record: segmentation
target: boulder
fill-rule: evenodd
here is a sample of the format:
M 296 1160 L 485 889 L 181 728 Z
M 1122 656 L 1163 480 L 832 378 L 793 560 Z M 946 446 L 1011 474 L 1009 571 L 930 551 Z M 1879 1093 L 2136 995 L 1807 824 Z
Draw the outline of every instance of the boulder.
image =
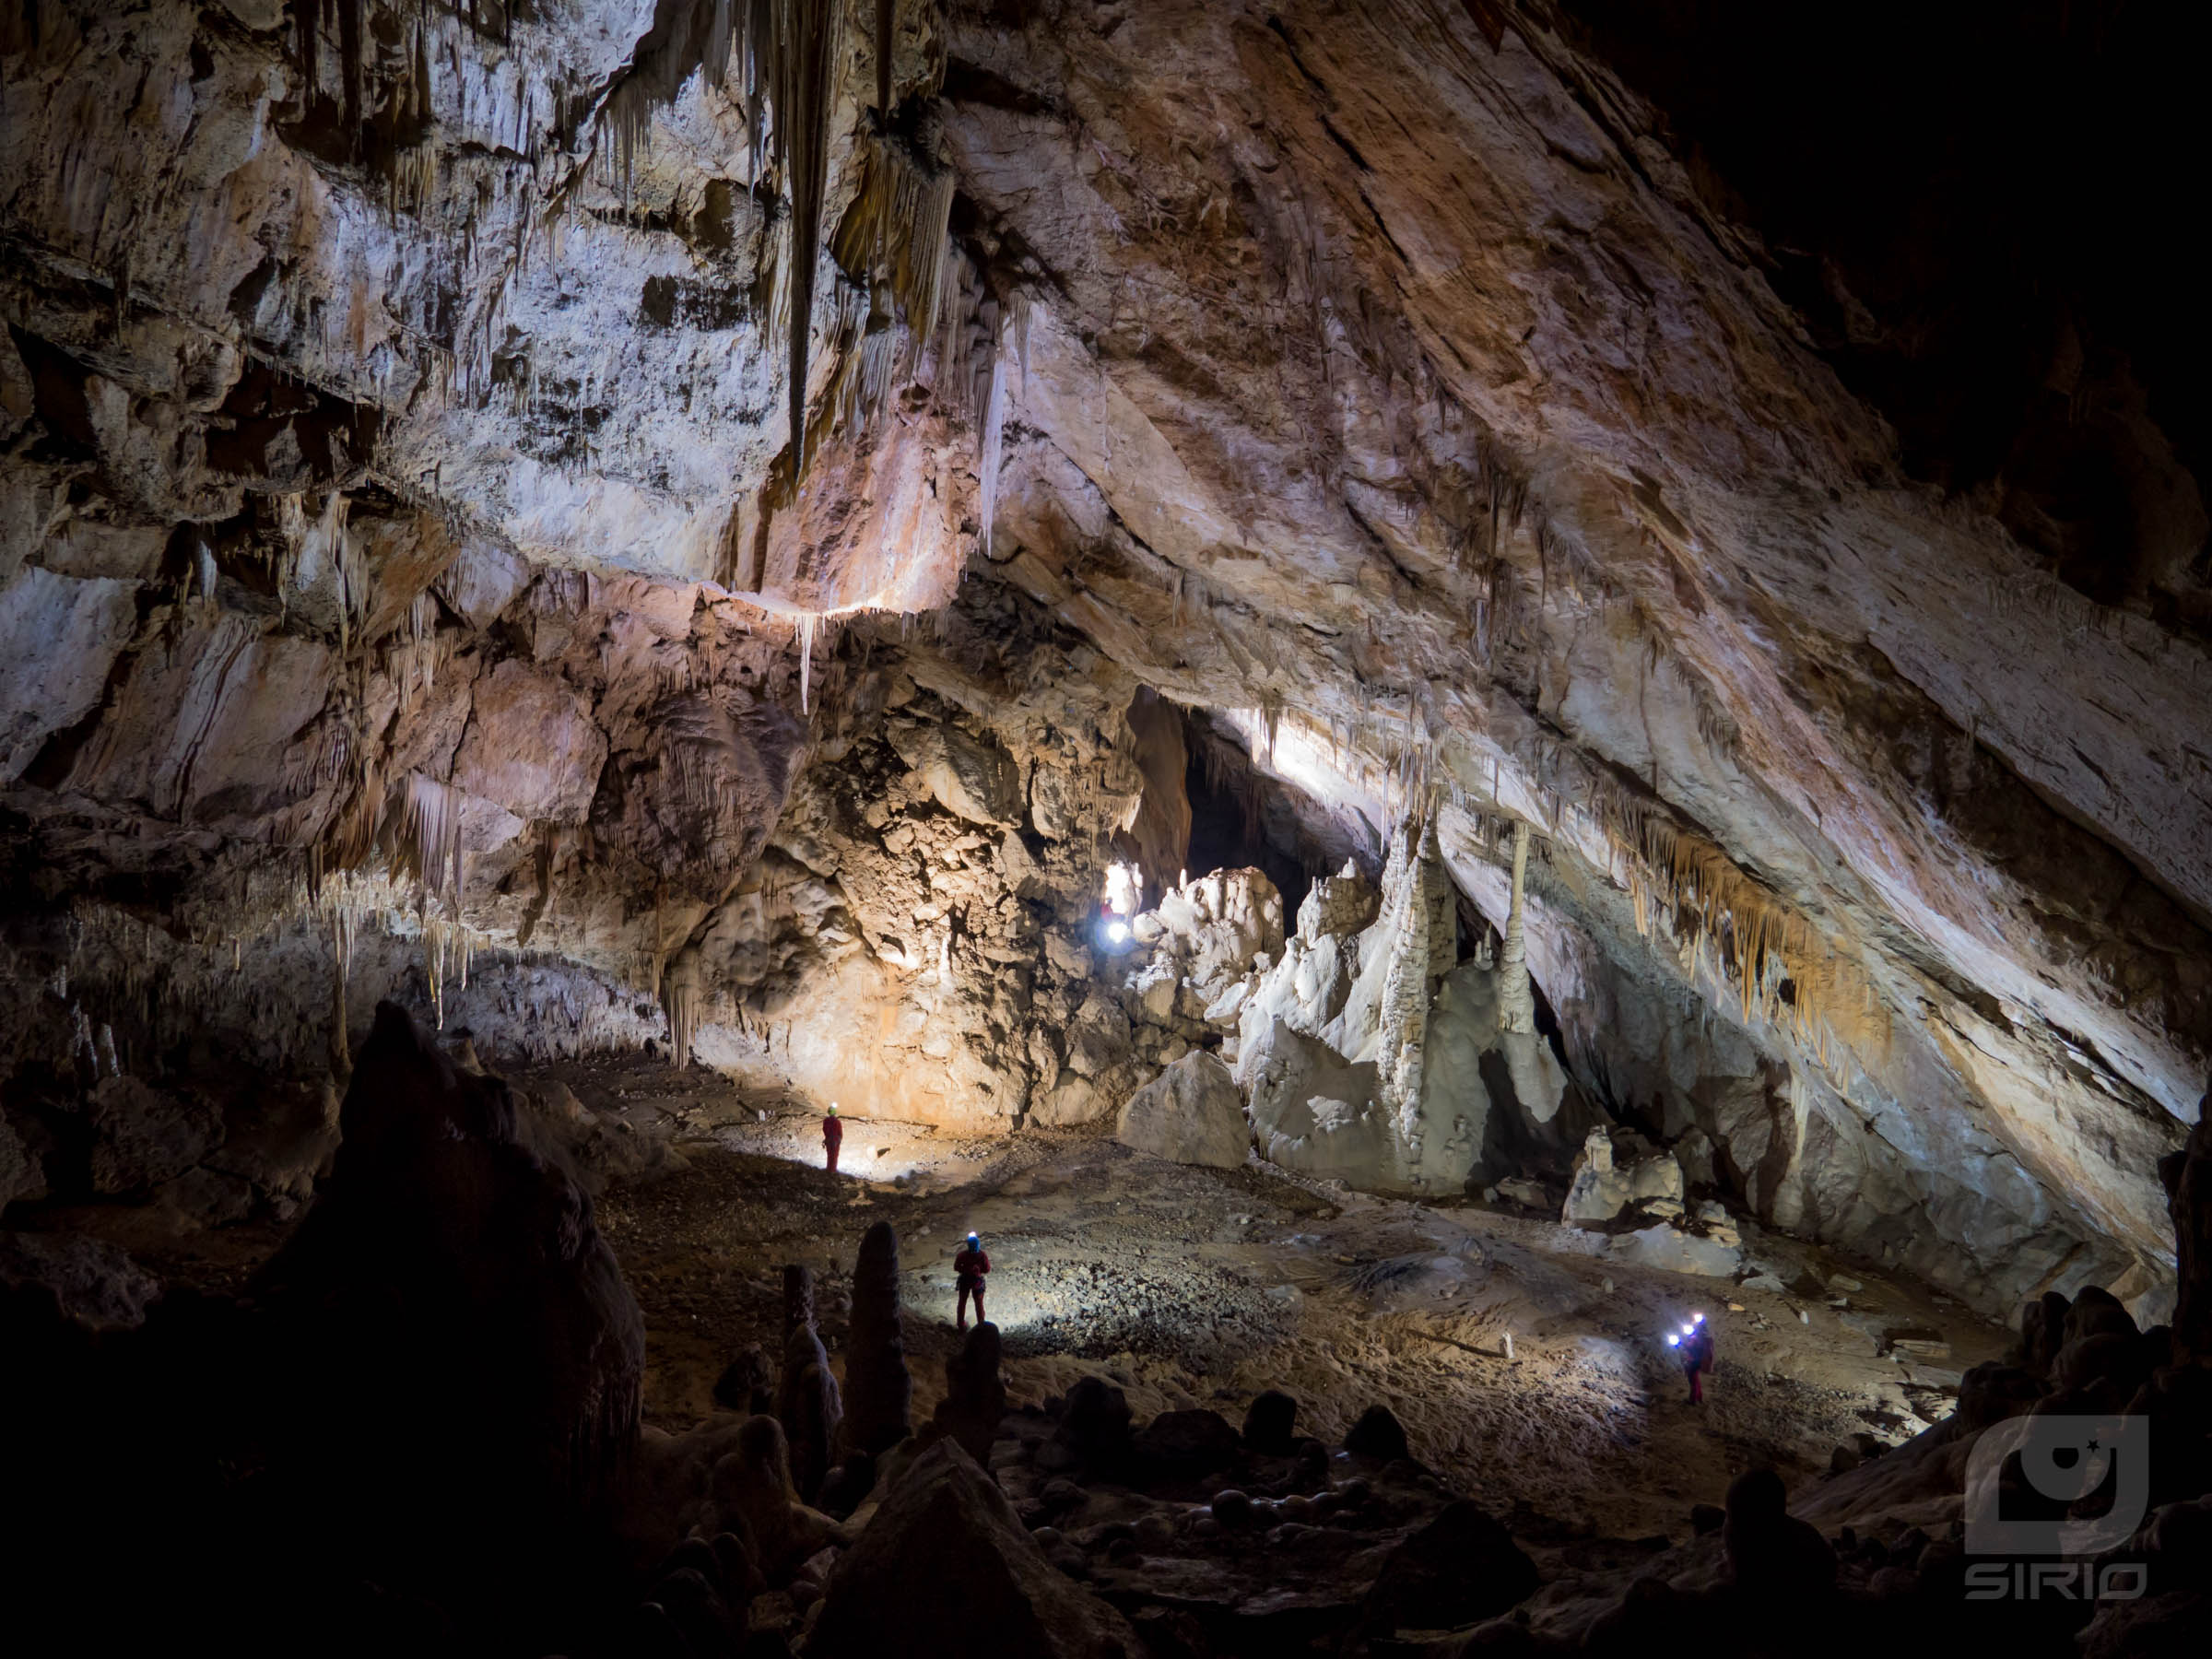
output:
M 1006 750 L 990 738 L 973 736 L 950 724 L 894 723 L 888 734 L 894 749 L 942 807 L 970 823 L 994 827 L 1018 824 L 1022 818 L 1023 797 L 1019 770 Z
M 1664 1221 L 1643 1229 L 1612 1235 L 1606 1242 L 1606 1254 L 1638 1265 L 1712 1277 L 1731 1277 L 1742 1268 L 1743 1248 L 1720 1239 L 1688 1233 Z
M 1472 1502 L 1450 1502 L 1436 1518 L 1408 1537 L 1387 1557 L 1364 1603 L 1363 1617 L 1371 1626 L 1385 1630 L 1406 1628 L 1433 1630 L 1456 1628 L 1505 1612 L 1535 1591 L 1538 1576 L 1534 1561 L 1514 1544 L 1505 1526 Z
M 1833 1550 L 1813 1524 L 1787 1514 L 1785 1488 L 1779 1475 L 1771 1468 L 1757 1468 L 1737 1477 L 1727 1490 L 1723 1538 L 1729 1572 L 1739 1592 L 1760 1601 L 1789 1606 L 1825 1596 L 1834 1589 L 1837 1564 Z
M 1194 1050 L 1165 1069 L 1159 1077 L 1131 1097 L 1121 1112 L 1115 1139 L 1133 1149 L 1169 1161 L 1226 1169 L 1241 1167 L 1251 1143 L 1242 1098 L 1230 1071 L 1211 1053 Z
M 1284 1392 L 1270 1389 L 1256 1396 L 1246 1412 L 1241 1439 L 1251 1451 L 1271 1455 L 1287 1455 L 1295 1448 L 1294 1432 L 1298 1408 L 1297 1399 Z
M 1236 1430 L 1218 1413 L 1201 1408 L 1161 1413 L 1133 1437 L 1132 1449 L 1141 1459 L 1162 1470 L 1177 1474 L 1208 1473 L 1233 1465 L 1242 1445 Z
M 1100 1378 L 1087 1375 L 1077 1382 L 1068 1392 L 1060 1433 L 1079 1459 L 1093 1465 L 1110 1465 L 1126 1455 L 1131 1439 L 1132 1414 L 1124 1392 Z
M 907 1659 L 973 1659 L 982 1654 L 1022 1655 L 1026 1659 L 1133 1659 L 1142 1652 L 1135 1631 L 1115 1609 L 1078 1587 L 1052 1562 L 1022 1524 L 1007 1499 L 956 1441 L 945 1439 L 915 1459 L 888 1495 L 855 1545 L 842 1555 L 830 1573 L 818 1618 L 807 1641 L 808 1659 L 878 1659 L 894 1653 Z
M 1383 1462 L 1393 1461 L 1409 1456 L 1408 1443 L 1402 1424 L 1386 1406 L 1376 1403 L 1366 1409 L 1345 1437 L 1344 1449 L 1355 1454 Z

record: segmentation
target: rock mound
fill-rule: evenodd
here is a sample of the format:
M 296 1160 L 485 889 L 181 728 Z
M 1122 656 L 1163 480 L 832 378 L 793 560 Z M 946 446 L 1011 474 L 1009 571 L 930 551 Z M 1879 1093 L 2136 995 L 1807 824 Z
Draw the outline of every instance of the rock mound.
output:
M 826 1585 L 823 1608 L 806 1647 L 810 1659 L 877 1659 L 894 1653 L 911 1659 L 973 1659 L 982 1654 L 1022 1655 L 1026 1659 L 1132 1659 L 1143 1651 L 1124 1616 L 1072 1583 L 1032 1539 L 1006 1497 L 957 1442 L 946 1439 L 920 1456 L 907 1470 L 855 1545 L 840 1559 Z
M 1115 1139 L 1135 1150 L 1170 1161 L 1226 1169 L 1241 1166 L 1251 1140 L 1241 1096 L 1229 1069 L 1211 1053 L 1196 1050 L 1170 1065 L 1158 1078 L 1132 1097 L 1122 1111 Z

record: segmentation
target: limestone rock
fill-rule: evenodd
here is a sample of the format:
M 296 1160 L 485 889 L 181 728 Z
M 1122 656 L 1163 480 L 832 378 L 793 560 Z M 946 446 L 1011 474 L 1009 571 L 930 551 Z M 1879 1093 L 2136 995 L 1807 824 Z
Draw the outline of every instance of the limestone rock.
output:
M 209 1153 L 222 1140 L 222 1116 L 213 1104 L 195 1096 L 158 1088 L 126 1074 L 105 1078 L 91 1091 L 87 1108 L 95 1136 L 91 1156 L 92 1184 L 97 1192 L 121 1194 L 142 1191 L 178 1177 Z
M 1741 1269 L 1743 1255 L 1741 1247 L 1679 1230 L 1663 1221 L 1649 1227 L 1614 1234 L 1606 1241 L 1606 1254 L 1635 1265 L 1713 1277 L 1729 1277 Z
M 1268 1390 L 1256 1396 L 1248 1409 L 1242 1432 L 1243 1441 L 1252 1450 L 1269 1454 L 1286 1454 L 1291 1450 L 1299 1403 L 1290 1395 L 1278 1390 Z
M 1019 774 L 1008 754 L 994 742 L 972 736 L 951 724 L 892 727 L 891 740 L 907 765 L 919 775 L 928 793 L 947 810 L 970 822 L 991 826 L 1018 823 L 1022 816 L 1022 794 Z
M 1246 1158 L 1251 1135 L 1241 1096 L 1229 1069 L 1210 1053 L 1195 1050 L 1168 1067 L 1159 1077 L 1132 1096 L 1122 1111 L 1114 1137 L 1132 1149 L 1170 1161 L 1228 1169 L 1240 1167 Z
M 45 1195 L 47 1189 L 44 1175 L 40 1161 L 11 1123 L 4 1116 L 0 1116 L 0 1210 L 18 1198 L 38 1198 Z
M 1569 1226 L 1608 1223 L 1631 1206 L 1640 1206 L 1653 1214 L 1681 1215 L 1685 1186 L 1683 1171 L 1671 1152 L 1653 1147 L 1633 1134 L 1600 1128 L 1591 1130 L 1578 1159 L 1561 1217 Z
M 0 1231 L 0 1280 L 11 1284 L 34 1283 L 52 1288 L 65 1313 L 97 1325 L 136 1326 L 144 1321 L 147 1307 L 162 1296 L 162 1281 L 140 1266 L 116 1244 L 78 1235 Z
M 947 1440 L 921 1454 L 888 1493 L 866 1529 L 831 1571 L 806 1651 L 829 1659 L 873 1659 L 892 1652 L 925 1659 L 970 1659 L 976 1653 L 1028 1654 L 1040 1659 L 1128 1659 L 1140 1651 L 1135 1634 L 1118 1612 L 1070 1582 L 1033 1541 L 1006 1499 L 957 1441 Z

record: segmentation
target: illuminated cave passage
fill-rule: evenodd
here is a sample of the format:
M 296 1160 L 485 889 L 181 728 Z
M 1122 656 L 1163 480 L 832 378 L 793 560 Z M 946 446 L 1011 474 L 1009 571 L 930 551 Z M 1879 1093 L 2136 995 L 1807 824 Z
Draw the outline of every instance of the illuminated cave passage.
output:
M 486 0 L 459 9 L 366 0 L 24 0 L 0 22 L 0 1575 L 15 1621 L 74 1653 L 194 1645 L 364 1654 L 1343 1656 L 1583 1650 L 1859 1653 L 1899 1642 L 2107 1656 L 2201 1646 L 2212 1426 L 2212 522 L 2192 189 L 2205 173 L 2193 21 L 2115 0 L 1961 14 L 1572 0 Z M 2093 1430 L 2112 1468 L 2086 1498 L 2039 1485 Z

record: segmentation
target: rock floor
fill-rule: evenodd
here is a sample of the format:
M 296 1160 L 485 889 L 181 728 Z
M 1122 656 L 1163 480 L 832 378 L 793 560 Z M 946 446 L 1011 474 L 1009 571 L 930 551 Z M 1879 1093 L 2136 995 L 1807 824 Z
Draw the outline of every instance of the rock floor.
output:
M 1325 1188 L 1254 1163 L 1231 1172 L 1159 1163 L 1097 1138 L 1035 1133 L 985 1141 L 906 1124 L 849 1119 L 841 1174 L 823 1171 L 817 1118 L 789 1100 L 742 1094 L 709 1076 L 627 1061 L 556 1069 L 588 1105 L 620 1111 L 644 1133 L 672 1133 L 688 1167 L 604 1195 L 600 1217 L 643 1306 L 648 1330 L 647 1421 L 679 1431 L 712 1411 L 712 1381 L 745 1343 L 775 1339 L 784 1262 L 807 1262 L 823 1280 L 822 1326 L 833 1354 L 842 1339 L 842 1284 L 863 1230 L 882 1218 L 899 1230 L 917 1419 L 934 1406 L 954 1343 L 950 1257 L 970 1228 L 982 1233 L 994 1263 L 990 1311 L 1006 1336 L 1011 1404 L 1039 1404 L 1090 1373 L 1123 1386 L 1140 1422 L 1160 1410 L 1209 1406 L 1234 1422 L 1259 1391 L 1281 1387 L 1300 1401 L 1300 1429 L 1335 1442 L 1370 1403 L 1385 1403 L 1406 1426 L 1415 1457 L 1528 1535 L 1555 1540 L 1683 1535 L 1690 1504 L 1719 1501 L 1735 1473 L 1771 1462 L 1800 1490 L 1824 1477 L 1837 1446 L 1900 1443 L 1947 1412 L 1959 1371 L 2003 1352 L 2009 1334 L 1921 1286 L 1771 1235 L 1753 1237 L 1753 1255 L 1793 1288 L 1783 1294 L 1633 1266 L 1598 1255 L 1596 1237 L 1504 1206 L 1430 1207 Z M 1693 1310 L 1717 1326 L 1720 1360 L 1702 1408 L 1691 1406 L 1661 1337 Z M 1910 1332 L 1921 1354 L 1877 1355 L 1883 1333 Z

